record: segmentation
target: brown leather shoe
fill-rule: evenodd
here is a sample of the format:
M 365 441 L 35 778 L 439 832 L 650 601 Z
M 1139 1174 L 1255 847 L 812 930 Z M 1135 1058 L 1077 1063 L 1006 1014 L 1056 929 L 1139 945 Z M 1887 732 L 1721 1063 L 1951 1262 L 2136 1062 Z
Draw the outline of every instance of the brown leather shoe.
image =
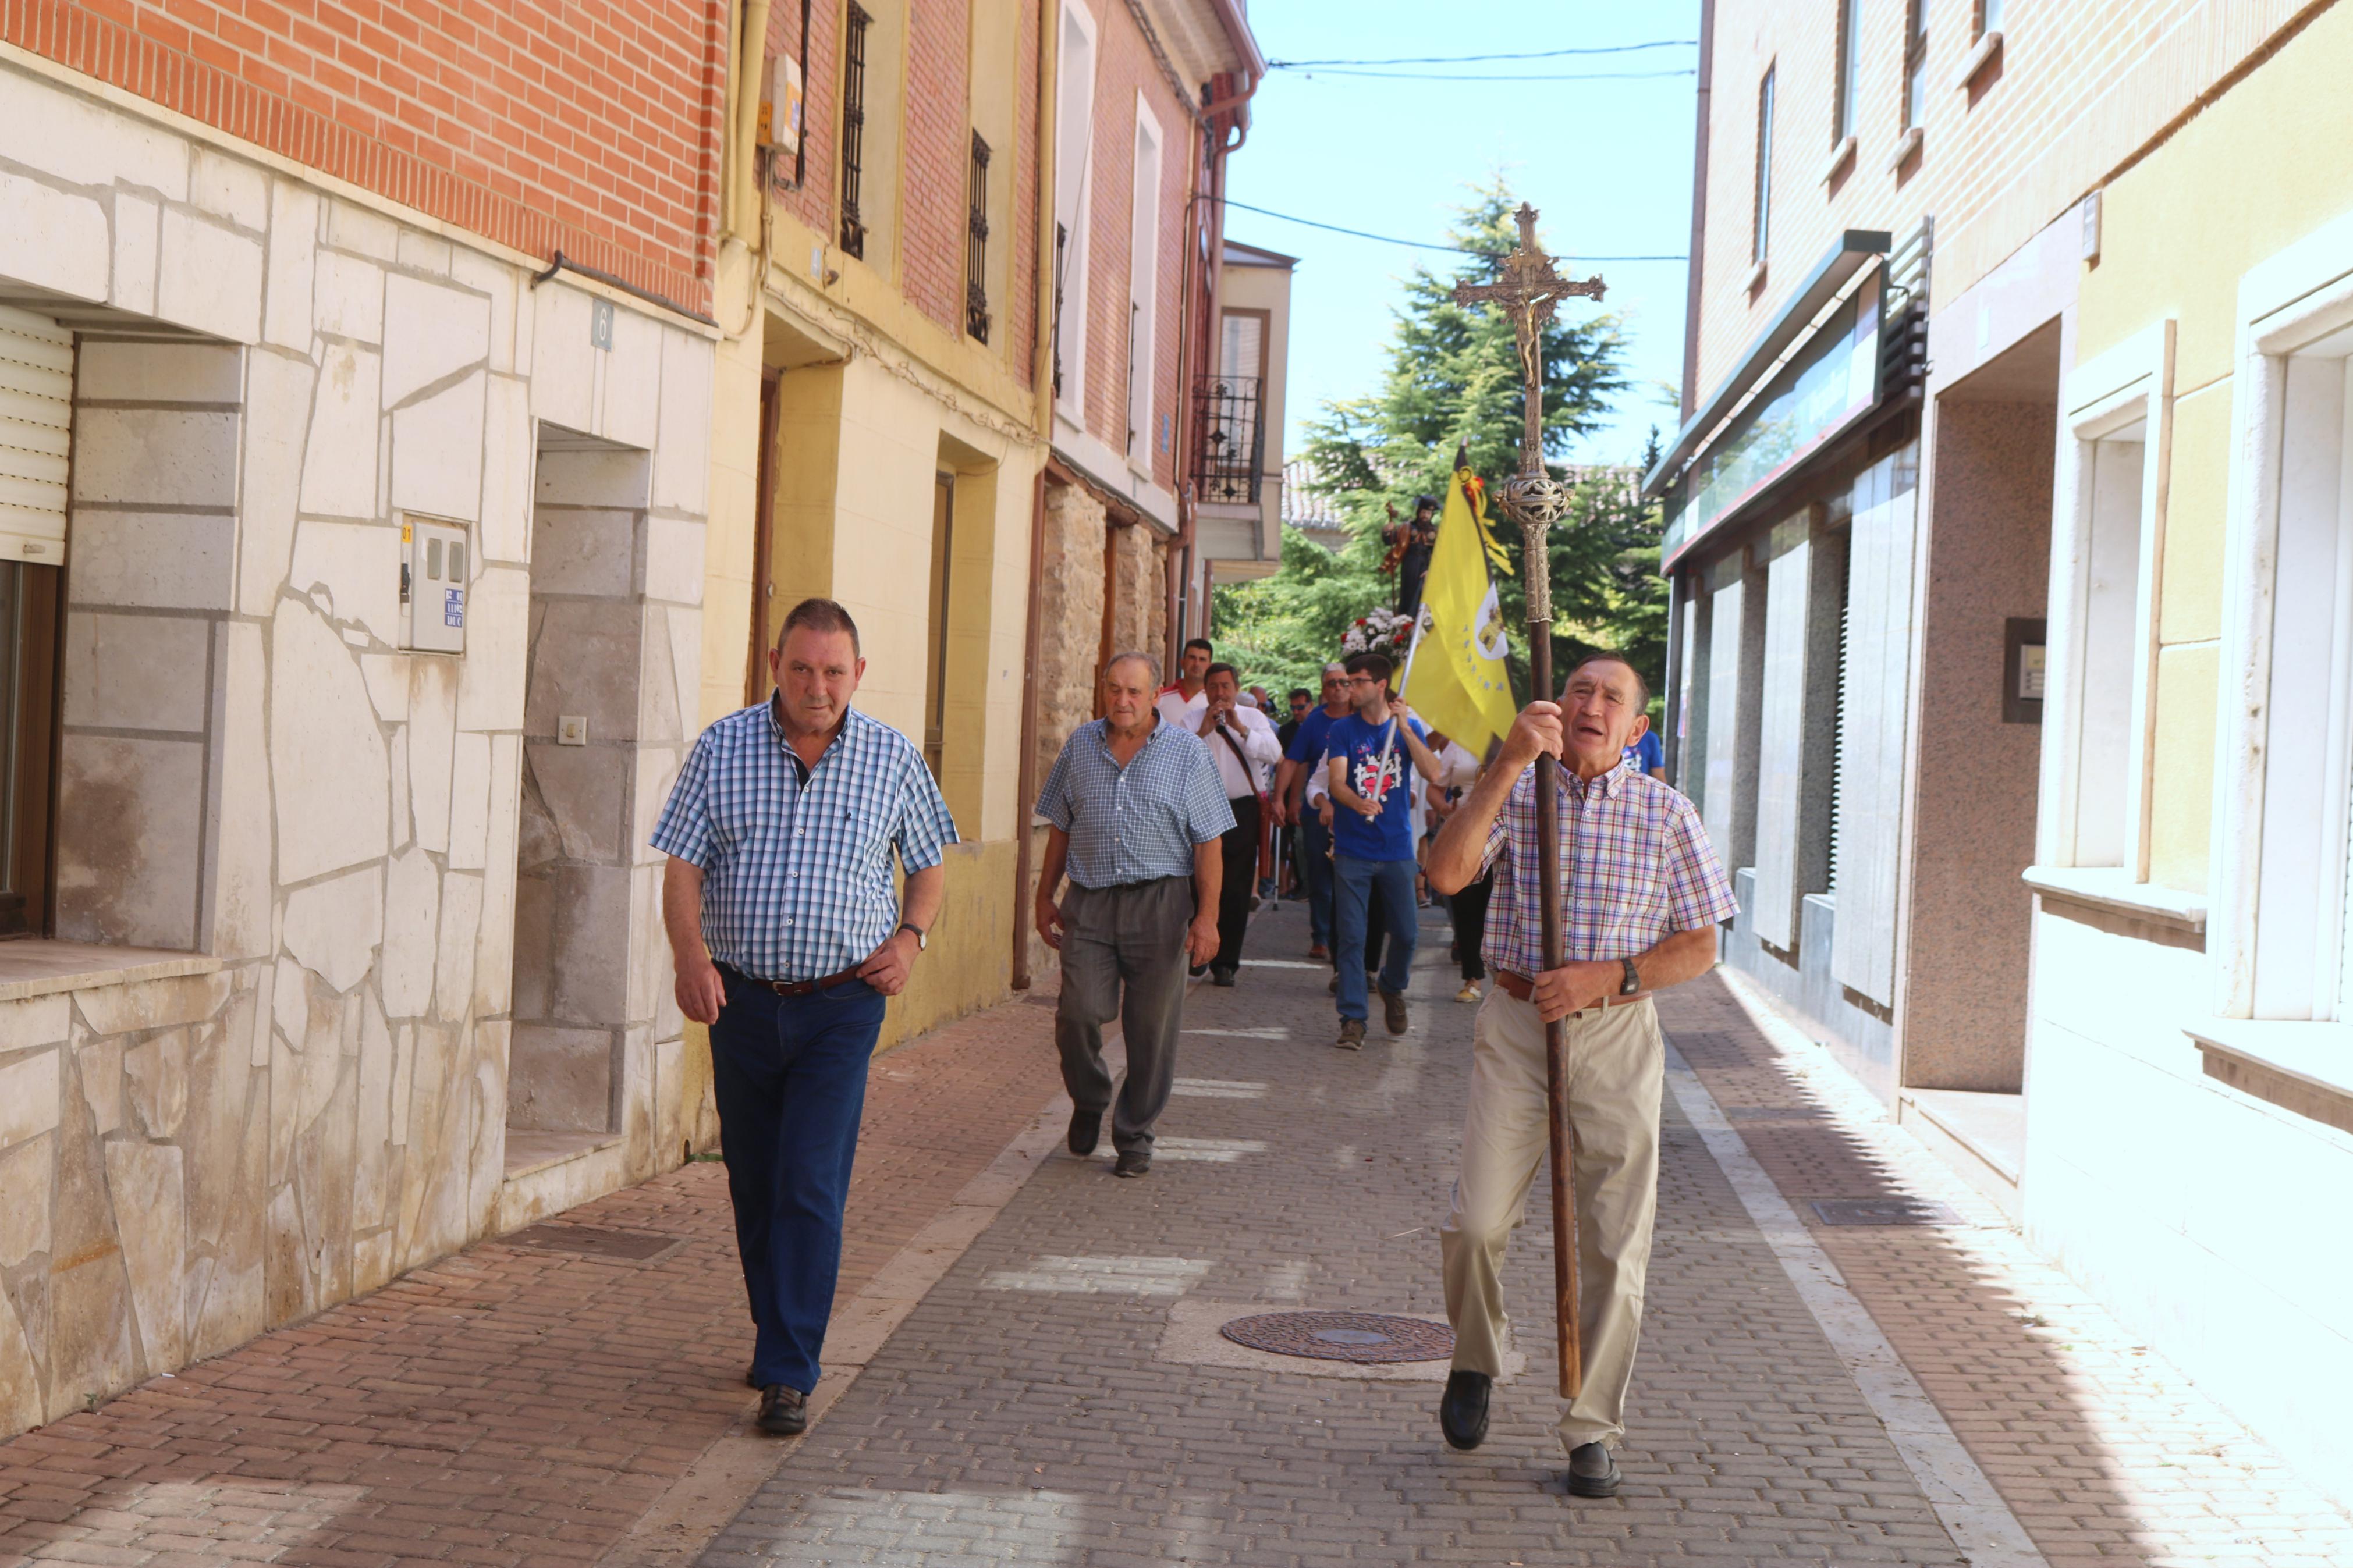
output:
M 806 1394 L 799 1391 L 779 1384 L 762 1390 L 760 1408 L 755 1423 L 762 1431 L 779 1436 L 797 1436 L 805 1431 L 807 1420 Z
M 1385 1024 L 1389 1033 L 1394 1036 L 1403 1034 L 1409 1026 L 1405 995 L 1400 992 L 1383 990 L 1381 994 L 1385 1009 Z
M 1361 1050 L 1365 1034 L 1365 1022 L 1358 1019 L 1342 1019 L 1339 1036 L 1335 1047 L 1348 1050 Z

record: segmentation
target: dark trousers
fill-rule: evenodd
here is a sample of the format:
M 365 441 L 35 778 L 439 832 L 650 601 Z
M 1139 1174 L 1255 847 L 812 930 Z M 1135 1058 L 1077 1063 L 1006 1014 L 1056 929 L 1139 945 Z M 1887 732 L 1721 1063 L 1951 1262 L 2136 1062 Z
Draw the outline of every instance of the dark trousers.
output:
M 1450 896 L 1449 905 L 1461 975 L 1467 983 L 1483 979 L 1486 973 L 1482 954 L 1485 920 L 1493 886 L 1492 872 Z
M 1303 803 L 1303 813 L 1298 831 L 1298 858 L 1308 900 L 1312 943 L 1328 947 L 1331 942 L 1334 901 L 1332 861 L 1330 858 L 1331 833 L 1314 810 Z
M 1221 838 L 1222 878 L 1218 916 L 1219 946 L 1208 967 L 1229 976 L 1236 973 L 1240 963 L 1255 882 L 1260 835 L 1260 802 L 1254 797 L 1236 797 L 1228 802 L 1237 822 Z
M 710 1032 L 716 1102 L 739 1249 L 755 1333 L 753 1379 L 763 1387 L 780 1384 L 807 1394 L 820 1378 L 819 1357 L 835 1294 L 842 1244 L 842 1223 L 870 1064 L 885 1011 L 885 997 L 859 980 L 806 997 L 785 998 L 724 967 L 725 1005 Z
M 1063 1079 L 1075 1109 L 1098 1114 L 1113 1103 L 1113 1082 L 1102 1054 L 1102 1027 L 1114 1016 L 1121 1019 L 1127 1062 L 1113 1118 L 1113 1143 L 1117 1152 L 1151 1151 L 1154 1126 L 1171 1092 L 1187 965 L 1185 936 L 1195 909 L 1191 878 L 1174 877 L 1098 890 L 1071 884 L 1062 900 L 1061 984 L 1055 1031 Z
M 1335 958 L 1338 967 L 1337 1012 L 1342 1018 L 1362 1020 L 1367 1016 L 1367 994 L 1365 974 L 1369 959 L 1368 920 L 1377 920 L 1388 934 L 1387 952 L 1377 976 L 1382 992 L 1405 991 L 1416 946 L 1412 861 L 1370 861 L 1342 856 L 1335 860 L 1336 877 Z

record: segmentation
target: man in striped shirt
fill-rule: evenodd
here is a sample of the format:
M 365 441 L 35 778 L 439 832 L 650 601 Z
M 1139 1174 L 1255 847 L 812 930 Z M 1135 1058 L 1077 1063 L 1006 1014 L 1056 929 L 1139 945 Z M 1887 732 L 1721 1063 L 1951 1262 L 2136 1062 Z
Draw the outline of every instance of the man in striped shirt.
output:
M 943 900 L 944 847 L 958 837 L 937 787 L 916 748 L 902 734 L 849 706 L 865 668 L 851 616 L 837 602 L 808 598 L 791 609 L 768 663 L 777 687 L 768 701 L 713 722 L 690 753 L 650 840 L 667 856 L 662 904 L 683 1016 L 709 1027 L 723 1155 L 756 1341 L 749 1381 L 762 1391 L 759 1427 L 785 1436 L 803 1430 L 838 1279 L 843 1215 L 871 1059 L 889 997 L 902 990 Z M 905 871 L 903 893 L 892 889 L 892 857 Z
M 1648 692 L 1639 672 L 1617 656 L 1594 655 L 1573 670 L 1561 702 L 1534 701 L 1517 719 L 1497 759 L 1432 843 L 1426 870 L 1432 888 L 1451 895 L 1493 869 L 1483 957 L 1496 982 L 1477 1016 L 1461 1170 L 1441 1237 L 1445 1293 L 1457 1343 L 1440 1420 L 1449 1444 L 1465 1449 L 1482 1441 L 1505 1329 L 1499 1273 L 1506 1244 L 1547 1144 L 1546 1024 L 1565 1017 L 1567 1115 L 1574 1131 L 1583 1386 L 1558 1425 L 1573 1496 L 1614 1496 L 1620 1479 L 1611 1451 L 1623 1435 L 1624 1401 L 1634 1361 L 1656 1204 L 1663 1049 L 1651 995 L 1714 967 L 1717 924 L 1737 912 L 1729 881 L 1689 799 L 1625 762 L 1625 747 L 1647 727 Z M 1544 966 L 1534 768 L 1540 752 L 1558 755 L 1564 964 Z

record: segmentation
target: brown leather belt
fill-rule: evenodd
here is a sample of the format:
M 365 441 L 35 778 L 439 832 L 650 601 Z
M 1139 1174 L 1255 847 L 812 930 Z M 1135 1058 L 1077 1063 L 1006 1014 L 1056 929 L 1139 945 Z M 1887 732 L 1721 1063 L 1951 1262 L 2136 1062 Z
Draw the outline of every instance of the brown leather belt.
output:
M 1498 969 L 1493 972 L 1496 982 L 1511 996 L 1523 1002 L 1533 1002 L 1533 986 L 1530 978 L 1514 972 Z M 1630 996 L 1612 995 L 1605 998 L 1596 1005 L 1602 1007 L 1620 1006 L 1649 999 L 1648 992 Z
M 851 968 L 818 979 L 796 982 L 780 982 L 745 975 L 744 979 L 750 984 L 771 991 L 779 997 L 795 998 L 814 994 L 822 990 L 860 978 L 859 969 Z

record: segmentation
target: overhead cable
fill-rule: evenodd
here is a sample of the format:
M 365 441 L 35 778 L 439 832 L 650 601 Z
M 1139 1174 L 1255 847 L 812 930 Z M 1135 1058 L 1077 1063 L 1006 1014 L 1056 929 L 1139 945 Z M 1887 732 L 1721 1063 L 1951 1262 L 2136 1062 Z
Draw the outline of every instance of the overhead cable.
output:
M 1425 249 L 1493 258 L 1495 253 L 1472 247 L 1390 237 L 1302 217 L 1252 205 L 1230 197 L 1203 199 L 1220 200 L 1228 206 L 1303 226 L 1377 242 Z M 1598 256 L 1570 253 L 1562 259 L 1581 263 L 1685 262 L 1687 255 L 1643 255 Z
M 1664 47 L 1695 47 L 1697 40 L 1657 40 L 1618 46 L 1567 47 L 1545 51 L 1432 57 L 1402 57 L 1380 58 L 1336 58 L 1314 60 L 1269 60 L 1269 69 L 1345 67 L 1374 67 L 1422 64 L 1462 64 L 1505 60 L 1531 60 L 1568 57 L 1629 53 Z

